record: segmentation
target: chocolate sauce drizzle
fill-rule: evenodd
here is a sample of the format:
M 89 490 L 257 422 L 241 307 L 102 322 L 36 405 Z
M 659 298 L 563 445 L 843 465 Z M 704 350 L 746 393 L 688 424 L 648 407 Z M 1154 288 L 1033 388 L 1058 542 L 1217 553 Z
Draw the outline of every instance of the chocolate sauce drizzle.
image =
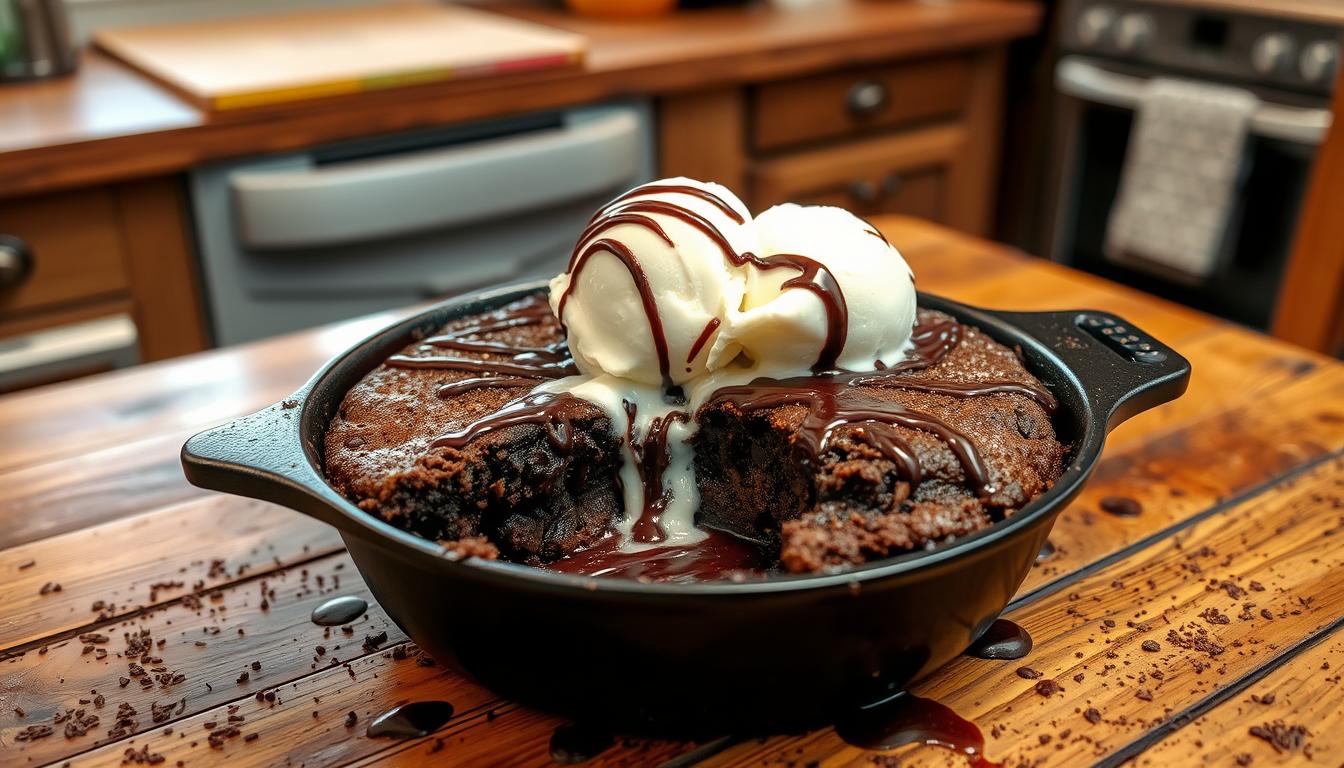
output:
M 912 333 L 913 352 L 904 360 L 863 373 L 835 369 L 846 340 L 849 312 L 838 282 L 825 266 L 806 256 L 784 253 L 766 257 L 737 252 L 714 224 L 696 212 L 671 202 L 643 198 L 658 191 L 683 194 L 709 202 L 739 224 L 746 221 L 734 208 L 713 193 L 694 186 L 655 184 L 639 187 L 613 200 L 590 220 L 569 261 L 570 283 L 555 305 L 561 320 L 582 269 L 597 252 L 610 253 L 624 265 L 638 291 L 657 353 L 665 392 L 672 392 L 668 343 L 649 279 L 635 254 L 622 241 L 601 235 L 622 223 L 643 227 L 672 247 L 673 241 L 651 213 L 675 218 L 703 232 L 735 267 L 750 264 L 762 270 L 789 268 L 798 272 L 781 286 L 811 291 L 822 302 L 828 320 L 826 340 L 812 368 L 814 375 L 777 380 L 764 379 L 714 392 L 709 402 L 729 401 L 744 413 L 788 405 L 803 405 L 808 411 L 793 443 L 802 461 L 817 462 L 843 429 L 849 439 L 867 444 L 892 461 L 912 486 L 924 477 L 917 453 L 900 435 L 900 427 L 936 435 L 955 455 L 971 487 L 983 495 L 993 494 L 988 470 L 971 440 L 938 418 L 878 397 L 870 388 L 894 388 L 962 398 L 995 395 L 1027 396 L 1053 413 L 1057 403 L 1049 392 L 1030 384 L 1009 381 L 939 382 L 908 375 L 937 364 L 960 342 L 964 328 L 954 320 L 941 318 L 917 323 Z M 461 371 L 476 375 L 440 386 L 438 395 L 450 398 L 479 388 L 523 388 L 578 372 L 565 341 L 530 347 L 479 338 L 484 334 L 543 323 L 550 315 L 546 302 L 533 299 L 490 313 L 477 322 L 421 341 L 421 351 L 442 350 L 493 357 L 395 355 L 386 362 L 393 367 Z M 621 553 L 617 536 L 547 567 L 562 571 L 663 580 L 718 578 L 762 557 L 750 544 L 713 531 L 708 541 L 697 545 L 654 549 L 638 553 Z M 523 424 L 542 426 L 550 445 L 559 452 L 569 453 L 574 447 L 573 409 L 580 401 L 570 395 L 534 392 L 508 402 L 496 412 L 432 440 L 430 448 L 461 448 L 482 435 Z M 652 420 L 646 435 L 634 436 L 635 407 L 626 401 L 627 438 L 643 488 L 644 507 L 631 533 L 635 541 L 654 544 L 667 539 L 658 521 L 670 499 L 662 477 L 670 460 L 666 433 L 673 422 L 687 422 L 689 413 L 677 412 Z M 692 346 L 686 363 L 694 360 L 722 321 L 713 317 Z
M 1053 395 L 1037 387 L 1019 382 L 991 381 L 970 383 L 933 381 L 916 378 L 908 374 L 937 364 L 961 341 L 961 326 L 943 319 L 915 326 L 913 354 L 898 364 L 873 372 L 858 373 L 848 372 L 780 380 L 759 379 L 749 384 L 719 389 L 708 402 L 730 402 L 744 414 L 791 404 L 808 408 L 793 445 L 804 461 L 816 462 L 832 444 L 841 428 L 849 428 L 849 436 L 878 450 L 895 465 L 911 485 L 918 484 L 924 476 L 916 454 L 892 427 L 915 429 L 935 435 L 955 454 L 971 486 L 984 496 L 993 492 L 988 471 L 971 439 L 937 418 L 876 397 L 867 387 L 906 389 L 956 397 L 1007 394 L 1026 395 L 1052 411 L 1057 405 Z
M 545 429 L 547 440 L 556 451 L 567 454 L 572 450 L 574 433 L 569 406 L 574 405 L 577 399 L 569 395 L 542 392 L 531 394 L 508 403 L 492 414 L 452 432 L 447 433 L 431 441 L 429 448 L 449 447 L 459 449 L 483 435 L 513 426 L 527 424 L 541 426 Z
M 653 185 L 639 187 L 619 197 L 596 214 L 579 237 L 575 252 L 568 265 L 571 280 L 560 300 L 557 313 L 563 321 L 563 309 L 576 284 L 579 273 L 593 253 L 609 249 L 611 243 L 621 244 L 622 251 L 610 250 L 630 270 L 648 318 L 666 387 L 668 382 L 667 341 L 647 279 L 634 257 L 624 245 L 613 239 L 593 239 L 618 225 L 631 224 L 643 227 L 671 246 L 675 245 L 661 225 L 648 214 L 661 214 L 681 221 L 699 230 L 718 247 L 726 261 L 737 268 L 749 264 L 763 270 L 790 268 L 800 273 L 783 283 L 783 289 L 800 288 L 814 293 L 822 302 L 827 318 L 827 336 L 812 370 L 819 372 L 833 370 L 846 341 L 848 325 L 847 305 L 837 280 L 823 264 L 804 255 L 784 253 L 762 257 L 750 252 L 738 252 L 718 227 L 698 213 L 675 203 L 663 200 L 635 199 L 661 191 L 681 193 L 711 202 L 740 225 L 745 220 L 728 203 L 709 191 L 685 185 Z
M 685 423 L 689 421 L 689 414 L 679 411 L 673 411 L 664 416 L 651 419 L 647 434 L 638 440 L 633 433 L 637 410 L 636 404 L 624 399 L 622 405 L 627 417 L 626 442 L 635 457 L 635 467 L 642 483 L 643 493 L 643 509 L 631 532 L 633 540 L 640 543 L 658 543 L 666 540 L 666 534 L 658 521 L 671 499 L 670 491 L 663 486 L 663 476 L 670 460 L 670 453 L 668 449 L 668 431 L 673 423 Z
M 539 347 L 519 346 L 497 341 L 476 338 L 482 334 L 540 324 L 550 316 L 549 307 L 543 302 L 516 304 L 493 312 L 480 321 L 421 341 L 421 350 L 442 349 L 481 354 L 508 355 L 508 360 L 436 355 L 419 356 L 407 355 L 393 355 L 386 361 L 389 366 L 408 369 L 430 369 L 494 374 L 486 377 L 477 376 L 444 385 L 437 394 L 442 397 L 451 397 L 477 388 L 534 386 L 541 380 L 578 374 L 565 340 Z

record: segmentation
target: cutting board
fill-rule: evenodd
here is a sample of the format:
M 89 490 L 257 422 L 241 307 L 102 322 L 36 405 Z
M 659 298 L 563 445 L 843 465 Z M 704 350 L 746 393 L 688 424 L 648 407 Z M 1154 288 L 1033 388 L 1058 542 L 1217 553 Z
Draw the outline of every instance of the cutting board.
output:
M 398 3 L 372 7 L 310 11 L 236 19 L 102 30 L 94 34 L 94 44 L 208 109 L 227 110 L 450 79 L 483 77 L 507 72 L 578 65 L 586 48 L 586 39 L 576 34 L 469 8 L 419 3 Z

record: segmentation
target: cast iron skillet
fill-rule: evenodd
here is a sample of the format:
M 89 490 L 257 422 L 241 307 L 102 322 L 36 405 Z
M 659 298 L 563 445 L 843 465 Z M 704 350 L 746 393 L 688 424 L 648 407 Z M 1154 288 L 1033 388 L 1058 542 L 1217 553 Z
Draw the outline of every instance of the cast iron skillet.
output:
M 196 486 L 268 500 L 300 511 L 338 528 L 369 589 L 388 615 L 433 657 L 474 677 L 501 695 L 574 717 L 639 731 L 684 732 L 723 729 L 794 727 L 823 720 L 840 708 L 878 700 L 956 656 L 998 616 L 1023 581 L 1061 508 L 1076 494 L 1096 463 L 1107 431 L 1135 414 L 1178 397 L 1186 388 L 1191 367 L 1181 356 L 1119 318 L 1095 311 L 1016 313 L 979 310 L 931 295 L 920 295 L 921 306 L 939 309 L 1022 351 L 1030 368 L 1060 399 L 1056 428 L 1072 447 L 1066 471 L 1054 487 L 1010 519 L 939 549 L 900 556 L 841 573 L 737 583 L 651 584 L 557 573 L 505 562 L 448 559 L 435 543 L 404 532 L 358 509 L 325 483 L 321 468 L 323 432 L 347 390 L 392 353 L 454 318 L 490 309 L 544 288 L 540 282 L 454 298 L 369 337 L 329 363 L 290 398 L 253 415 L 196 435 L 182 449 L 185 476 Z

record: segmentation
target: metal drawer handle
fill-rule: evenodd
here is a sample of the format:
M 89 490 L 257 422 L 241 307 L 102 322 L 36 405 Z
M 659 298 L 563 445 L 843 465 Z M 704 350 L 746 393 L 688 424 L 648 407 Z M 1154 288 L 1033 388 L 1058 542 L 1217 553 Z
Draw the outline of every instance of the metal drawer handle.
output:
M 868 117 L 880 111 L 887 106 L 889 99 L 889 92 L 887 87 L 884 83 L 874 80 L 862 80 L 852 85 L 849 89 L 846 96 L 846 106 L 851 115 L 855 117 Z
M 0 289 L 16 287 L 24 282 L 31 273 L 33 265 L 32 252 L 26 242 L 15 236 L 0 234 Z

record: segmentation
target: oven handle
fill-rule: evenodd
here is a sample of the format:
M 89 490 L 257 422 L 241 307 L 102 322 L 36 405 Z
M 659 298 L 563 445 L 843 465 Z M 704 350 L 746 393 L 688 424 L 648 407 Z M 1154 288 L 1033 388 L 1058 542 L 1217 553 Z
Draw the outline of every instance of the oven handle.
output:
M 1055 73 L 1056 88 L 1064 94 L 1090 101 L 1125 108 L 1135 108 L 1142 101 L 1146 79 L 1110 72 L 1077 56 L 1065 56 L 1059 61 Z M 1332 121 L 1331 111 L 1323 109 L 1303 108 L 1262 102 L 1249 120 L 1249 132 L 1260 136 L 1314 145 L 1321 142 Z

